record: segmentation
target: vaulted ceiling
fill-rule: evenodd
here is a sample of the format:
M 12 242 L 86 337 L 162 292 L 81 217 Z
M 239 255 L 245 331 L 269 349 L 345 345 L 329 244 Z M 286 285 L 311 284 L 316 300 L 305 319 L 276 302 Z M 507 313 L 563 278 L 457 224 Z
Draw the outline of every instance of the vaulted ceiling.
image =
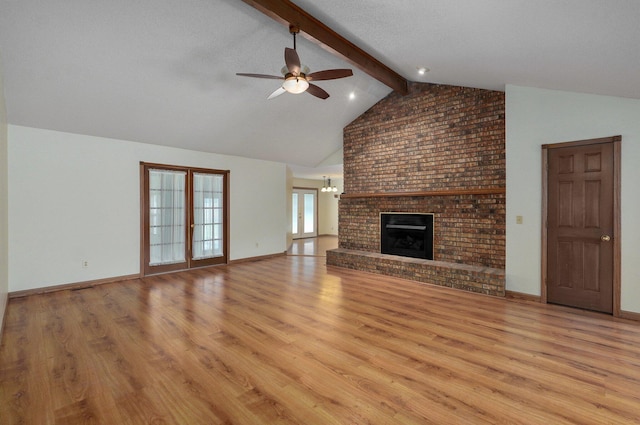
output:
M 322 174 L 325 169 L 314 167 L 339 162 L 330 158 L 342 146 L 342 128 L 392 90 L 352 65 L 302 37 L 298 37 L 298 56 L 312 71 L 333 68 L 353 68 L 354 77 L 316 83 L 332 95 L 325 101 L 306 94 L 280 96 L 270 101 L 265 98 L 278 87 L 279 81 L 237 77 L 236 72 L 278 74 L 284 63 L 284 47 L 293 47 L 289 29 L 240 0 L 111 0 L 107 1 L 35 0 L 0 0 L 0 50 L 9 123 L 27 126 L 283 162 L 294 165 L 301 175 Z M 295 0 L 296 4 L 409 80 L 503 90 L 509 84 L 636 98 L 640 98 L 640 3 L 636 0 L 538 0 L 356 0 Z M 431 68 L 423 77 L 416 72 L 419 66 Z

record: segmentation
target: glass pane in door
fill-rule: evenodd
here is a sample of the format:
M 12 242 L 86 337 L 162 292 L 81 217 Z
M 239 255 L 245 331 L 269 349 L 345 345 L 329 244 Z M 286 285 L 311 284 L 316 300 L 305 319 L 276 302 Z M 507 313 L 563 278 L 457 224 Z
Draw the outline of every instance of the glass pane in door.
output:
M 193 172 L 193 216 L 192 249 L 192 258 L 196 260 L 208 258 L 218 257 L 223 255 L 223 250 L 222 239 L 223 235 L 221 230 L 223 225 L 222 219 L 224 215 L 222 214 L 223 204 L 223 175 L 197 173 Z
M 298 193 L 293 192 L 292 197 L 292 232 L 294 235 L 298 234 L 299 230 L 298 217 Z
M 149 238 L 150 258 L 149 265 L 154 266 L 168 264 L 180 263 L 185 261 L 185 183 L 186 173 L 178 171 L 158 170 L 149 170 Z
M 315 232 L 315 193 L 304 193 L 304 233 L 306 234 Z

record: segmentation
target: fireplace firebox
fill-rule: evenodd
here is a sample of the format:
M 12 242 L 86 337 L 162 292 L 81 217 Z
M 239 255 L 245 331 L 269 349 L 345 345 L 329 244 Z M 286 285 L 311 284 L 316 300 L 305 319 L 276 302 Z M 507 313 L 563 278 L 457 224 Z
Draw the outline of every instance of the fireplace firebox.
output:
M 401 256 L 433 260 L 433 251 L 434 215 L 422 213 L 381 213 L 380 217 L 381 229 L 381 252 L 384 254 L 389 254 Z

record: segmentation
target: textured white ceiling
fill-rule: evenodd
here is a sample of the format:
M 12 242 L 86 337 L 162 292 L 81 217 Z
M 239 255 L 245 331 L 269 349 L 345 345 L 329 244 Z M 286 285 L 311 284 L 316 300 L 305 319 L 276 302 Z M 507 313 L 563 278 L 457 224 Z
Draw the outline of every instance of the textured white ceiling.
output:
M 293 44 L 287 29 L 239 0 L 82 0 L 0 0 L 0 48 L 9 123 L 14 124 L 284 162 L 297 165 L 301 175 L 341 148 L 343 127 L 391 91 L 356 68 L 352 78 L 317 83 L 332 95 L 325 102 L 307 94 L 282 96 L 267 102 L 266 97 L 278 87 L 278 81 L 235 77 L 236 72 L 280 74 L 284 48 Z M 297 4 L 410 80 L 500 90 L 511 84 L 635 98 L 640 98 L 640 1 L 634 0 L 437 0 L 323 0 L 296 0 Z M 353 67 L 299 36 L 298 53 L 311 70 Z M 432 69 L 422 78 L 415 71 L 419 65 Z M 354 102 L 347 98 L 352 90 L 358 94 Z

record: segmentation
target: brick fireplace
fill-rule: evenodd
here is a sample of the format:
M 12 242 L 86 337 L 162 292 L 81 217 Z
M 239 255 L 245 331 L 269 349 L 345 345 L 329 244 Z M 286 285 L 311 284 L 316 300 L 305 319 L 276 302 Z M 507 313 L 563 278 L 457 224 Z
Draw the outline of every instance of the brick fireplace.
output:
M 471 88 L 431 84 L 411 83 L 409 94 L 405 97 L 392 93 L 344 128 L 344 192 L 341 196 L 339 210 L 339 249 L 327 252 L 327 264 L 391 275 L 493 295 L 504 296 L 505 238 L 505 93 Z M 434 214 L 433 260 L 407 258 L 381 254 L 380 212 Z

